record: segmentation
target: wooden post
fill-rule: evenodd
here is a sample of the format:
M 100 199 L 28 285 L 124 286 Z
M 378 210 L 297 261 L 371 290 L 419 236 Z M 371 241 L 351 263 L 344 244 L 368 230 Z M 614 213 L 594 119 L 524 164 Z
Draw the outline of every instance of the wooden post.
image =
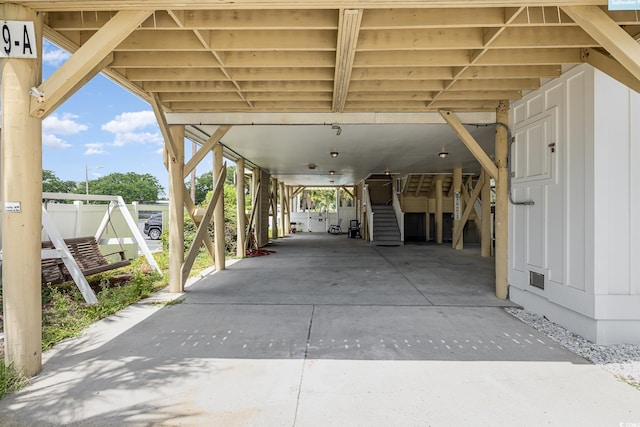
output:
M 483 168 L 482 173 L 484 176 L 484 183 L 481 192 L 482 207 L 481 226 L 481 257 L 487 257 L 491 256 L 491 245 L 492 241 L 491 230 L 491 186 L 489 174 Z
M 435 188 L 436 198 L 435 227 L 436 225 L 436 243 L 442 244 L 443 240 L 443 199 L 442 182 L 442 178 L 439 174 L 436 178 Z
M 28 88 L 39 86 L 41 81 L 42 35 L 42 19 L 35 12 L 25 7 L 5 3 L 0 5 L 0 14 L 3 20 L 33 21 L 35 30 L 35 40 L 30 40 L 38 58 L 31 59 L 16 58 L 0 60 L 1 71 L 2 141 L 2 208 L 3 286 L 5 348 L 5 364 L 10 364 L 30 377 L 41 371 L 41 330 L 42 326 L 41 287 L 41 266 L 40 259 L 42 218 L 41 214 L 42 192 L 42 120 L 30 116 L 31 97 Z
M 214 235 L 215 257 L 215 266 L 217 272 L 225 269 L 226 250 L 225 247 L 225 228 L 224 205 L 224 190 L 220 194 L 214 210 Z M 213 149 L 213 155 L 214 159 L 213 164 L 213 176 L 215 180 L 218 177 L 223 167 L 223 146 L 220 144 L 216 144 Z
M 169 291 L 173 293 L 179 293 L 184 291 L 184 283 L 182 279 L 182 268 L 184 261 L 184 205 L 185 187 L 183 178 L 184 164 L 184 126 L 176 125 L 169 127 L 171 136 L 175 144 L 175 157 L 168 155 L 169 184 Z
M 277 219 L 278 211 L 278 181 L 276 178 L 272 178 L 271 181 L 273 215 L 272 216 L 272 239 L 276 239 L 279 237 L 278 222 L 278 217 Z
M 191 198 L 195 203 L 196 197 L 196 168 L 194 168 L 190 175 L 190 194 Z M 197 151 L 197 144 L 194 142 L 192 142 L 192 159 L 195 155 Z
M 506 129 L 502 126 L 496 126 L 495 153 L 495 159 L 498 170 L 498 177 L 496 181 L 495 227 L 495 258 L 496 280 L 496 296 L 501 299 L 506 299 L 508 296 L 508 185 L 508 169 L 507 165 L 508 153 L 508 137 Z M 505 125 L 509 124 L 508 110 L 509 108 L 508 101 L 502 101 L 496 111 L 496 121 Z
M 282 236 L 288 235 L 286 226 L 285 228 L 286 222 L 286 208 L 285 204 L 286 200 L 285 195 L 285 186 L 284 182 L 279 182 L 280 209 L 281 213 L 280 214 L 280 231 Z
M 245 240 L 246 232 L 246 217 L 244 175 L 245 162 L 243 158 L 241 158 L 236 161 L 236 186 L 237 208 L 237 256 L 240 258 L 244 258 L 246 254 L 245 248 L 246 244 Z
M 452 188 L 453 186 L 454 214 L 453 231 L 452 235 L 455 236 L 459 228 L 465 226 L 460 219 L 464 209 L 461 191 L 462 189 L 462 168 L 453 168 L 453 181 Z M 454 238 L 453 248 L 458 250 L 463 249 L 463 238 L 462 238 L 456 243 Z M 458 205 L 456 208 L 456 203 Z

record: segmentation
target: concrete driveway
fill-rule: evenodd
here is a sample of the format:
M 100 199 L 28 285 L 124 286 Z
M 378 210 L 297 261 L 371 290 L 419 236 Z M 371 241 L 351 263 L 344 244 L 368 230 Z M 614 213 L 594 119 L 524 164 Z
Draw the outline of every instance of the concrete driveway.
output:
M 365 242 L 334 235 L 305 233 L 278 240 L 268 248 L 277 253 L 232 263 L 227 270 L 206 276 L 188 289 L 181 303 L 162 307 L 148 302 L 135 305 L 91 327 L 83 337 L 67 341 L 46 355 L 43 372 L 25 389 L 0 401 L 0 426 L 80 425 L 84 426 L 157 425 L 216 426 L 450 426 L 473 425 L 510 426 L 566 425 L 599 426 L 640 425 L 640 392 L 566 350 L 505 312 L 503 306 L 511 304 L 493 297 L 493 261 L 479 257 L 477 247 L 458 251 L 436 245 L 373 248 Z

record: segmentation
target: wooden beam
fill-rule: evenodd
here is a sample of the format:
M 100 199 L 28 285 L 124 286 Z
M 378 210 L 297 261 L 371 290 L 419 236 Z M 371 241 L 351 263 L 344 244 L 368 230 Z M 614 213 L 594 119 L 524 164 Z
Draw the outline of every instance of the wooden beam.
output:
M 453 246 L 455 247 L 461 240 L 463 233 L 464 226 L 465 226 L 473 209 L 474 209 L 474 205 L 479 196 L 484 184 L 484 174 L 482 174 L 477 182 L 475 187 L 472 193 L 469 197 L 469 201 L 466 205 L 460 221 L 460 226 L 454 231 L 453 240 Z
M 114 49 L 121 43 L 151 14 L 151 10 L 139 10 L 135 11 L 120 11 L 112 18 L 85 43 L 43 83 L 38 87 L 39 91 L 44 94 L 44 101 L 40 102 L 35 98 L 31 98 L 30 112 L 32 116 L 42 118 L 48 114 L 75 90 L 80 87 L 82 83 L 87 81 L 87 76 L 98 71 L 97 68 L 101 66 Z
M 200 148 L 195 155 L 191 157 L 185 166 L 184 173 L 184 179 L 191 173 L 207 154 L 209 154 L 214 147 L 229 130 L 230 130 L 231 126 L 227 125 L 220 125 L 216 130 L 204 144 Z
M 496 166 L 489 156 L 484 151 L 477 141 L 473 137 L 464 127 L 460 121 L 452 111 L 440 111 L 440 113 L 445 120 L 452 128 L 482 166 L 495 180 L 498 172 Z
M 491 254 L 491 244 L 492 240 L 491 231 L 491 186 L 489 176 L 483 168 L 482 173 L 482 178 L 484 181 L 481 192 L 482 207 L 481 222 L 481 257 L 489 257 Z
M 175 161 L 177 154 L 179 151 L 177 146 L 174 140 L 165 116 L 164 111 L 161 105 L 157 94 L 152 94 L 150 101 L 150 103 L 156 117 L 156 119 L 165 143 L 166 150 L 173 161 Z M 182 165 L 184 168 L 184 163 Z
M 363 9 L 341 9 L 339 13 L 339 19 L 336 48 L 332 111 L 335 112 L 342 112 L 346 102 L 349 90 L 351 79 L 351 75 L 355 57 L 358 40 L 360 26 L 363 14 Z
M 201 246 L 203 245 L 205 238 L 208 238 L 208 226 L 210 223 L 224 186 L 224 182 L 226 178 L 226 162 L 222 167 L 215 184 L 212 197 L 200 223 L 196 232 L 194 239 L 183 264 L 181 272 L 183 282 L 185 282 L 188 277 Z
M 304 186 L 300 186 L 293 192 L 292 197 L 292 198 L 296 197 L 299 193 L 305 190 L 307 188 Z
M 224 195 L 222 191 L 218 196 L 214 212 L 214 235 L 215 257 L 215 265 L 216 271 L 220 271 L 226 269 L 225 219 L 224 204 Z M 224 176 L 226 178 L 226 163 L 224 163 L 223 146 L 219 144 L 216 144 L 213 149 L 213 167 L 212 169 L 213 175 L 222 175 L 222 169 L 225 169 Z
M 423 181 L 424 183 L 425 175 L 421 173 L 420 177 L 416 190 L 414 194 L 415 197 L 418 197 L 422 189 Z
M 347 189 L 348 188 L 344 186 L 340 187 L 353 199 L 355 200 L 355 198 L 352 192 Z
M 236 254 L 238 258 L 244 258 L 246 255 L 246 242 L 245 242 L 247 223 L 245 208 L 245 174 L 244 170 L 245 166 L 245 158 L 239 158 L 236 162 L 236 199 L 237 207 L 236 205 L 237 213 L 237 243 Z
M 189 194 L 189 192 L 187 188 L 185 184 L 184 189 L 185 198 L 184 196 L 184 204 L 187 212 L 190 217 L 196 226 L 197 227 L 199 226 L 202 220 L 202 216 L 197 216 L 197 207 L 194 201 Z M 213 243 L 210 238 L 204 238 L 204 244 L 206 248 L 210 255 L 212 262 L 216 263 L 215 262 L 215 251 Z
M 429 188 L 427 192 L 427 197 L 429 198 L 433 198 L 434 194 L 436 180 L 437 178 L 436 176 L 432 176 L 431 181 Z
M 508 210 L 509 206 L 508 195 L 508 140 L 506 128 L 498 126 L 496 130 L 495 145 L 495 156 L 498 173 L 498 177 L 494 177 L 496 185 L 495 226 L 495 261 L 496 283 L 496 296 L 501 299 L 508 299 Z M 496 118 L 499 123 L 509 123 L 509 112 L 508 101 L 504 101 L 497 110 Z
M 464 224 L 462 220 L 462 215 L 459 219 L 455 217 L 455 212 L 456 194 L 459 201 L 461 210 L 464 206 L 461 194 L 462 182 L 462 168 L 453 168 L 453 182 L 451 188 L 453 194 L 454 200 L 453 199 L 454 207 L 453 236 L 456 236 L 457 234 L 462 235 L 462 231 Z M 457 239 L 453 238 L 452 241 L 452 248 L 458 250 L 463 249 L 463 243 L 462 239 Z
M 594 67 L 632 89 L 640 93 L 640 80 L 613 58 L 595 49 L 585 49 L 584 56 L 585 61 Z
M 250 216 L 246 233 L 245 242 L 245 251 L 249 249 L 249 244 L 254 243 L 256 247 L 254 248 L 258 250 L 257 237 L 254 233 L 254 240 L 255 241 L 251 242 L 251 233 L 254 232 L 255 234 L 255 230 L 252 231 L 255 222 L 255 218 L 257 211 L 259 194 L 261 186 L 261 180 L 254 175 L 256 184 L 253 188 L 254 192 L 252 200 L 252 208 Z
M 601 9 L 597 6 L 588 6 L 568 6 L 562 7 L 563 11 L 580 26 L 603 47 L 625 68 L 637 79 L 640 79 L 640 46 L 637 41 L 626 32 Z
M 187 197 L 182 172 L 184 165 L 184 126 L 178 125 L 173 125 L 170 129 L 167 127 L 169 139 L 165 139 L 165 145 L 168 151 L 169 141 L 174 141 L 174 138 L 179 139 L 181 143 L 175 146 L 168 162 L 169 179 L 169 222 L 171 225 L 169 228 L 169 290 L 173 293 L 180 293 L 184 291 L 185 278 L 181 272 L 184 266 L 184 201 Z
M 436 197 L 435 210 L 436 208 L 435 216 L 436 238 L 436 243 L 442 244 L 443 240 L 443 211 L 442 176 L 438 175 L 435 179 L 435 189 Z

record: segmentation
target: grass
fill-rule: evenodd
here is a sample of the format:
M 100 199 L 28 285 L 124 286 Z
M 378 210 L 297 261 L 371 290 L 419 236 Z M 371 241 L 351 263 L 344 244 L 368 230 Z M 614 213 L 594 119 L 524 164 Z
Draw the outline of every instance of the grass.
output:
M 168 286 L 168 250 L 153 255 L 164 275 L 160 275 L 152 270 L 144 257 L 133 260 L 130 266 L 87 278 L 98 298 L 98 304 L 87 305 L 74 283 L 63 286 L 42 287 L 43 304 L 42 349 L 47 350 L 64 339 L 79 336 L 85 328 L 94 322 L 115 313 L 131 304 L 149 296 L 155 291 Z M 9 366 L 5 366 L 3 353 L 0 347 L 0 399 L 6 394 L 19 389 L 28 383 L 29 379 Z M 212 262 L 209 254 L 203 247 L 197 256 L 191 271 L 191 276 L 197 275 L 201 271 L 211 266 Z M 161 304 L 169 306 L 182 303 L 182 298 Z M 0 315 L 0 331 L 2 330 L 2 319 Z M 0 286 L 0 303 L 3 297 Z M 236 256 L 227 254 L 231 258 Z
M 62 340 L 80 335 L 83 330 L 92 323 L 110 315 L 131 304 L 150 295 L 155 291 L 167 285 L 167 274 L 161 275 L 151 269 L 145 259 L 141 257 L 133 261 L 131 266 L 89 278 L 89 283 L 97 294 L 99 304 L 91 305 L 86 304 L 82 296 L 74 284 L 55 287 L 43 287 L 43 306 L 42 347 L 43 351 L 49 349 Z M 19 389 L 28 383 L 28 379 L 10 366 L 5 366 L 4 359 L 4 353 L 0 357 L 0 398 L 6 394 Z M 166 256 L 158 253 L 157 261 L 161 269 L 166 272 L 167 267 Z

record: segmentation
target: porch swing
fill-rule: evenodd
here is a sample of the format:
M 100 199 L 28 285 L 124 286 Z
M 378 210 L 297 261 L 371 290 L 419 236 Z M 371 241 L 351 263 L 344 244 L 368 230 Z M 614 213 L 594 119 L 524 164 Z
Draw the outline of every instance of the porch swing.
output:
M 105 201 L 109 202 L 107 210 L 94 236 L 68 238 L 64 239 L 45 208 L 43 203 L 42 210 L 42 226 L 50 240 L 42 242 L 41 264 L 42 270 L 42 283 L 58 284 L 74 280 L 87 303 L 94 304 L 98 302 L 94 293 L 85 277 L 130 265 L 131 261 L 127 258 L 123 244 L 137 243 L 152 268 L 158 272 L 162 273 L 151 253 L 142 235 L 122 198 L 118 196 L 83 195 L 60 193 L 43 193 L 43 199 L 56 200 L 72 200 Z M 119 238 L 111 219 L 111 214 L 115 208 L 119 208 L 126 223 L 134 238 Z M 119 245 L 119 250 L 108 254 L 103 254 L 99 245 Z M 101 239 L 109 224 L 116 238 Z M 111 263 L 107 258 L 117 255 L 117 259 Z
M 91 236 L 71 238 L 63 239 L 66 245 L 84 277 L 86 277 L 130 265 L 131 261 L 127 259 L 125 250 L 114 226 L 111 220 L 111 216 L 109 211 L 107 211 L 108 219 L 108 223 L 111 227 L 118 243 L 119 250 L 108 254 L 103 254 L 95 237 Z M 73 279 L 61 258 L 55 258 L 51 259 L 42 259 L 42 284 L 58 284 L 74 280 Z M 42 241 L 42 249 L 55 249 L 54 244 L 50 241 Z M 118 255 L 119 259 L 112 262 L 109 261 L 109 256 Z

